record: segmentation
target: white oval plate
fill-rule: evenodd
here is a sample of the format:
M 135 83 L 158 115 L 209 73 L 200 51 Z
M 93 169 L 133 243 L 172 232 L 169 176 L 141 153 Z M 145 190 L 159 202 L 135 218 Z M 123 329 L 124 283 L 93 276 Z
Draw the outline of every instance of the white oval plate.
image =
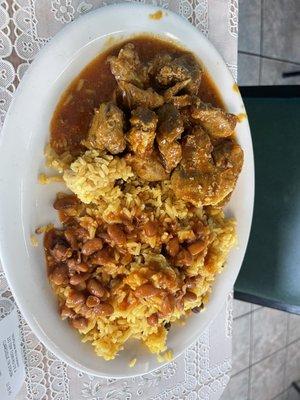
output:
M 62 92 L 79 72 L 109 43 L 117 38 L 123 39 L 139 32 L 153 33 L 178 41 L 198 56 L 213 78 L 219 89 L 228 110 L 236 114 L 245 113 L 244 105 L 238 91 L 234 90 L 234 81 L 223 60 L 211 43 L 195 28 L 184 19 L 169 11 L 164 12 L 164 17 L 156 21 L 148 16 L 158 10 L 154 7 L 129 3 L 101 8 L 80 18 L 63 29 L 43 48 L 22 79 L 6 117 L 1 139 L 0 176 L 1 187 L 0 210 L 0 227 L 1 259 L 11 289 L 21 311 L 34 333 L 54 354 L 75 368 L 94 375 L 110 377 L 125 377 L 146 373 L 162 365 L 157 362 L 156 358 L 135 342 L 129 343 L 115 360 L 107 362 L 96 356 L 91 345 L 81 343 L 78 334 L 60 319 L 57 310 L 57 302 L 48 283 L 42 246 L 35 248 L 31 246 L 30 236 L 37 226 L 57 220 L 52 204 L 56 191 L 63 189 L 57 185 L 44 187 L 37 183 L 38 173 L 44 170 L 44 147 L 49 138 L 49 125 L 52 114 Z M 245 153 L 244 166 L 227 212 L 237 218 L 239 245 L 230 254 L 226 268 L 216 280 L 210 301 L 204 312 L 190 317 L 184 327 L 172 327 L 167 344 L 176 357 L 195 341 L 222 308 L 227 294 L 232 288 L 243 260 L 251 224 L 254 192 L 254 169 L 251 136 L 246 118 L 237 128 L 237 137 Z M 139 360 L 134 368 L 129 368 L 128 363 L 134 356 Z

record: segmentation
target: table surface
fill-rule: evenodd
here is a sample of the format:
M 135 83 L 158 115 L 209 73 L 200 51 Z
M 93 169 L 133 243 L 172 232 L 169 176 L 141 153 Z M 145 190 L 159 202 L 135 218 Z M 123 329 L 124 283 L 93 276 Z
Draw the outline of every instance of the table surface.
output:
M 23 352 L 26 371 L 26 379 L 18 398 L 39 400 L 50 399 L 83 399 L 98 400 L 103 399 L 120 400 L 141 398 L 146 399 L 193 399 L 214 400 L 219 399 L 228 381 L 231 367 L 232 311 L 232 295 L 229 295 L 223 309 L 217 318 L 199 339 L 197 343 L 192 346 L 181 356 L 166 366 L 152 373 L 136 378 L 118 380 L 97 378 L 75 370 L 59 360 L 40 343 L 19 313 Z M 2 124 L 15 90 L 25 71 L 41 48 L 65 25 L 83 14 L 104 5 L 115 3 L 117 1 L 91 0 L 2 0 L 0 6 L 0 120 Z M 237 74 L 237 41 L 238 19 L 238 0 L 169 0 L 145 1 L 141 2 L 154 4 L 167 8 L 185 17 L 209 38 L 222 55 L 235 78 Z M 14 301 L 0 266 L 0 314 L 12 306 Z
M 262 305 L 300 314 L 300 289 L 299 285 L 300 273 L 299 266 L 300 250 L 299 246 L 300 220 L 299 196 L 300 188 L 299 145 L 299 135 L 300 123 L 297 111 L 300 105 L 300 94 L 299 87 L 283 86 L 264 87 L 260 86 L 241 89 L 251 129 L 255 159 L 256 178 L 255 187 L 255 201 L 251 235 L 241 271 L 235 284 L 235 297 L 244 300 L 257 303 Z M 272 143 L 270 148 L 270 137 L 272 137 Z

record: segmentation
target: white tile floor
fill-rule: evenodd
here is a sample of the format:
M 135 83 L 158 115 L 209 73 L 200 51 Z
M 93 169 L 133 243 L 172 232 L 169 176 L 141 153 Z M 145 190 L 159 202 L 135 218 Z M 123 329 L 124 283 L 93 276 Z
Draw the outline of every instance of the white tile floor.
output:
M 232 359 L 233 363 L 232 378 L 221 400 L 300 400 L 300 395 L 291 385 L 292 381 L 300 380 L 300 316 L 285 313 L 277 310 L 261 307 L 240 301 L 234 300 L 233 351 Z M 300 0 L 239 0 L 239 46 L 238 69 L 238 83 L 245 86 L 260 85 L 300 84 L 300 76 L 288 78 L 283 78 L 281 73 L 291 71 L 300 71 Z
M 253 343 L 252 363 L 256 363 L 273 353 L 281 349 L 286 345 L 287 331 L 287 324 L 288 314 L 284 312 L 273 309 L 265 308 L 260 308 L 254 312 L 252 317 L 253 331 L 252 337 Z
M 285 78 L 281 77 L 283 72 L 300 71 L 300 0 L 239 0 L 239 57 L 238 80 L 240 85 L 249 85 L 300 84 L 300 76 Z
M 281 311 L 253 305 L 240 301 L 234 300 L 233 349 L 232 359 L 233 363 L 232 378 L 221 400 L 289 400 L 300 399 L 300 395 L 291 386 L 292 382 L 300 379 L 300 316 L 289 314 Z

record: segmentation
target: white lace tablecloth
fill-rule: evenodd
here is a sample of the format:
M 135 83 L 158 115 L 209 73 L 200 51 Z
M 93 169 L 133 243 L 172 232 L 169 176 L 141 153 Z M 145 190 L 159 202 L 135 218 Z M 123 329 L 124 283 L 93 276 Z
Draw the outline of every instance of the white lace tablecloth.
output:
M 26 376 L 26 380 L 17 399 L 44 400 L 79 400 L 83 399 L 94 400 L 127 400 L 140 398 L 144 400 L 179 400 L 188 399 L 215 400 L 219 399 L 228 381 L 231 367 L 231 343 L 232 299 L 230 295 L 221 313 L 196 343 L 181 356 L 166 366 L 152 373 L 136 378 L 118 380 L 114 379 L 103 379 L 88 375 L 75 370 L 59 360 L 40 343 L 19 313 L 19 317 Z M 41 48 L 66 24 L 95 8 L 117 2 L 108 0 L 0 0 L 0 118 L 3 122 L 14 92 L 27 67 Z M 211 40 L 222 55 L 235 78 L 237 73 L 238 0 L 152 0 L 146 2 L 168 8 L 182 15 L 202 31 Z M 0 319 L 14 307 L 14 301 L 0 266 Z

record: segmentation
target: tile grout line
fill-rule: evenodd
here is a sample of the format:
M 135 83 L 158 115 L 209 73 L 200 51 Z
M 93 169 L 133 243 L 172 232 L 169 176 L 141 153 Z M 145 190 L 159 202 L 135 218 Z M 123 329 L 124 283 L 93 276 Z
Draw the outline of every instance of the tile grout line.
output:
M 249 366 L 246 367 L 240 370 L 231 376 L 231 378 L 235 377 L 240 374 L 246 371 L 251 367 Z
M 287 347 L 289 347 L 299 341 L 300 341 L 300 337 L 296 337 L 298 338 L 294 340 L 289 343 L 288 343 Z
M 250 312 L 247 312 L 238 316 L 233 318 L 234 321 L 246 316 L 250 315 L 253 311 L 248 311 Z
M 279 398 L 279 396 L 281 396 L 286 393 L 287 394 L 288 394 L 288 390 L 285 390 L 281 392 L 271 399 L 271 400 L 275 400 Z
M 264 361 L 270 357 L 271 357 L 275 355 L 281 351 L 285 349 L 299 340 L 300 340 L 300 339 L 298 339 L 293 342 L 291 342 L 287 347 L 286 345 L 273 352 L 259 360 L 253 363 L 251 363 L 249 367 L 255 366 L 260 363 Z
M 243 50 L 239 50 L 238 53 L 251 56 L 258 57 L 264 59 L 286 63 L 297 65 L 300 65 L 300 62 L 293 61 L 291 60 L 278 58 L 269 56 L 263 55 L 257 53 L 245 51 Z
M 252 367 L 257 365 L 258 364 L 275 355 L 281 351 L 285 349 L 298 342 L 299 341 L 300 343 L 300 338 L 298 338 L 296 339 L 287 345 L 284 346 L 266 356 L 254 363 L 252 363 L 252 357 L 249 365 L 249 366 L 242 369 L 235 373 L 235 374 L 231 376 L 234 377 L 239 374 L 246 371 L 246 370 L 251 368 Z M 250 353 L 251 351 L 251 342 L 250 344 Z M 250 322 L 250 330 L 251 328 L 251 321 Z M 251 335 L 250 337 L 250 343 L 251 341 Z M 250 320 L 251 320 L 251 316 L 250 315 Z M 251 334 L 251 331 L 250 332 Z
M 264 0 L 261 0 L 260 5 L 261 12 L 260 19 L 260 43 L 259 50 L 260 48 L 259 61 L 259 74 L 258 85 L 261 85 L 262 77 L 262 58 L 261 56 L 262 52 L 263 34 L 263 23 L 264 5 Z
M 254 344 L 253 337 L 253 326 L 254 320 L 253 315 L 254 317 L 253 307 L 251 303 L 250 325 L 250 344 L 249 359 L 249 363 L 248 382 L 248 388 L 247 399 L 250 400 L 250 397 L 252 393 L 251 386 L 252 372 L 251 363 L 252 365 L 253 353 L 253 342 Z
M 250 315 L 252 313 L 254 313 L 262 308 L 265 308 L 262 306 L 257 307 L 259 308 L 253 309 L 252 310 L 252 305 L 254 304 L 250 303 L 249 304 L 251 305 L 251 309 L 250 311 L 245 313 L 233 318 L 233 320 L 236 320 L 242 318 L 242 317 Z
M 284 358 L 284 389 L 287 390 L 288 390 L 288 385 L 286 388 L 287 380 L 287 366 L 288 358 L 287 360 L 288 348 L 288 344 L 289 332 L 290 320 L 290 316 L 291 315 L 287 314 L 287 319 L 286 326 L 287 324 L 286 333 L 286 348 Z

